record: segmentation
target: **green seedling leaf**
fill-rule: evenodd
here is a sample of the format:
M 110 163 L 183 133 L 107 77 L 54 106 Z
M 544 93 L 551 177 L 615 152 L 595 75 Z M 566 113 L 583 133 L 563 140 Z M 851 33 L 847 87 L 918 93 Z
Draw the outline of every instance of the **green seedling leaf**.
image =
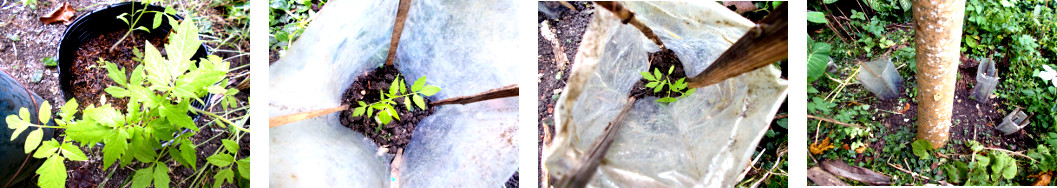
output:
M 43 188 L 61 188 L 65 187 L 65 183 L 67 178 L 66 167 L 65 169 L 64 158 L 57 156 L 50 156 L 35 172 L 39 175 L 39 179 L 37 185 Z
M 354 109 L 353 117 L 354 116 L 359 116 L 363 115 L 365 111 L 365 107 L 361 107 L 363 106 L 359 107 L 358 107 Z
M 79 104 L 78 105 L 76 98 L 72 98 L 64 104 L 60 109 L 60 113 L 59 115 L 65 119 L 67 121 L 74 118 L 74 114 L 76 114 Z
M 28 154 L 35 149 L 40 145 L 43 137 L 43 131 L 40 127 L 35 130 L 30 132 L 26 139 L 25 148 L 25 153 Z
M 427 96 L 431 96 L 435 94 L 441 90 L 439 87 L 428 85 L 429 86 L 425 86 L 420 93 L 423 95 Z
M 79 122 L 68 125 L 66 131 L 67 135 L 66 139 L 71 139 L 69 140 L 85 143 L 97 143 L 102 141 L 107 138 L 109 135 L 113 134 L 113 129 L 99 125 L 99 124 L 83 121 Z
M 648 88 L 653 88 L 657 86 L 659 83 L 660 82 L 653 81 L 648 83 L 644 86 Z
M 688 96 L 693 94 L 696 89 L 697 88 L 692 88 L 688 90 L 683 94 L 683 97 Z
M 210 164 L 220 167 L 226 167 L 230 165 L 234 162 L 234 158 L 230 155 L 221 153 L 222 154 L 218 154 L 208 157 L 207 160 Z
M 155 29 L 159 27 L 161 25 L 162 21 L 162 15 L 164 14 L 158 13 L 154 13 L 153 22 L 152 28 Z
M 168 176 L 169 169 L 165 164 L 161 163 L 156 163 L 153 175 L 154 185 L 157 188 L 167 188 L 169 187 L 170 179 L 169 174 Z
M 136 188 L 144 188 L 150 186 L 153 178 L 153 172 L 154 168 L 148 167 L 143 169 L 137 170 L 134 174 L 131 187 Z
M 421 90 L 425 85 L 426 80 L 426 76 L 423 76 L 421 77 L 415 81 L 411 88 L 412 92 L 417 92 Z
M 674 70 L 674 66 L 670 66 L 670 67 L 667 72 L 668 75 L 672 74 Z
M 426 108 L 426 104 L 423 97 L 419 95 L 412 95 L 413 97 L 414 102 L 420 109 L 425 110 Z
M 120 134 L 111 134 L 106 141 L 103 150 L 104 165 L 104 169 L 106 169 L 118 159 L 126 153 L 128 144 L 126 139 L 127 137 Z
M 237 161 L 236 162 L 240 176 L 246 179 L 250 179 L 250 173 L 251 175 L 250 168 L 250 157 L 246 157 L 248 158 L 241 159 Z
M 60 144 L 56 141 L 54 139 L 52 140 L 46 141 L 41 144 L 41 145 L 33 155 L 34 158 L 47 158 L 51 156 L 57 152 L 60 148 Z
M 130 92 L 124 88 L 112 86 L 108 86 L 108 87 L 104 89 L 105 92 L 113 97 L 118 98 L 124 98 L 129 96 L 130 94 Z
M 49 102 L 45 100 L 39 107 L 38 118 L 39 118 L 39 122 L 43 125 L 47 125 L 50 121 L 52 119 L 51 114 L 52 116 L 51 111 L 52 107 Z
M 654 76 L 654 78 L 658 79 L 656 80 L 661 80 L 662 76 L 659 70 L 660 69 L 656 69 L 656 67 L 653 72 Z
M 127 83 L 125 79 L 125 73 L 124 69 L 117 67 L 117 65 L 113 63 L 104 61 L 100 61 L 105 64 L 106 69 L 108 73 L 107 74 L 108 77 L 119 85 L 123 87 L 127 87 L 126 85 Z
M 400 84 L 399 83 L 399 79 L 394 79 L 389 88 L 389 95 L 393 96 L 397 95 L 397 92 L 399 92 L 399 88 Z
M 190 140 L 185 138 L 180 146 L 180 152 L 182 156 L 182 158 L 188 162 L 190 167 L 197 168 L 196 163 L 197 165 L 197 156 L 194 143 Z
M 389 123 L 392 119 L 392 118 L 388 113 L 388 111 L 382 110 L 381 112 L 380 110 L 376 116 L 377 119 L 381 125 L 385 125 Z
M 68 143 L 63 143 L 61 146 L 61 152 L 64 157 L 70 160 L 75 161 L 84 161 L 88 159 L 88 158 L 83 152 L 81 149 L 71 143 L 67 142 Z M 54 142 L 54 144 L 58 144 L 55 140 L 49 142 Z
M 400 119 L 398 112 L 391 106 L 390 106 L 386 108 L 386 112 L 395 119 L 397 120 L 401 120 Z
M 411 99 L 411 97 L 406 96 L 402 98 L 404 99 L 404 100 L 403 104 L 404 102 L 407 111 L 411 111 L 412 109 L 411 104 L 412 106 L 411 101 L 410 97 Z
M 214 187 L 220 187 L 224 182 L 233 183 L 234 171 L 233 173 L 232 169 L 228 168 L 229 169 L 224 169 L 218 172 L 214 177 Z
M 663 87 L 666 82 L 667 81 L 661 81 L 661 84 L 655 87 L 654 88 L 653 92 L 656 93 L 662 90 L 665 87 Z
M 657 80 L 653 75 L 648 72 L 642 71 L 644 72 L 640 72 L 640 75 L 642 75 L 644 79 L 651 81 L 655 81 Z
M 239 144 L 234 141 L 230 140 L 222 140 L 222 142 L 224 146 L 228 153 L 234 154 L 238 152 L 239 148 Z

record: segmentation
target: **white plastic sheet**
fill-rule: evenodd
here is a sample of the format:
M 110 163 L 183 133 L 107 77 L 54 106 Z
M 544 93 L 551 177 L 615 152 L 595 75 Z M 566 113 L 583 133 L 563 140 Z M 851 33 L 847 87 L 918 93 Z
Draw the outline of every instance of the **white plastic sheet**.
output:
M 771 65 L 707 87 L 698 88 L 696 92 L 668 105 L 652 102 L 657 98 L 649 97 L 636 101 L 624 122 L 624 126 L 608 152 L 589 186 L 598 187 L 732 187 L 749 161 L 750 156 L 786 95 L 786 81 L 779 78 L 779 71 Z M 660 50 L 632 26 L 622 24 L 609 12 L 599 9 L 589 26 L 579 49 L 567 87 L 559 99 L 555 114 L 557 135 L 545 152 L 545 168 L 552 177 L 560 177 L 579 163 L 584 153 L 627 103 L 628 92 L 641 77 L 638 73 L 647 69 L 647 53 Z M 626 2 L 626 6 L 661 37 L 667 48 L 672 49 L 682 61 L 688 76 L 698 75 L 754 24 L 714 2 Z
M 270 129 L 270 185 L 278 187 L 385 187 L 394 179 L 399 179 L 401 187 L 500 187 L 517 169 L 517 99 L 510 98 L 463 105 L 439 106 L 435 113 L 418 124 L 414 136 L 404 152 L 404 161 L 400 167 L 401 177 L 389 177 L 390 156 L 376 154 L 377 147 L 361 134 L 341 126 L 336 113 Z M 428 99 L 436 100 L 482 92 L 494 88 L 517 83 L 515 71 L 520 69 L 509 57 L 518 50 L 515 13 L 518 5 L 512 1 L 460 1 L 416 0 L 412 3 L 397 53 L 399 71 L 410 81 L 427 75 L 427 83 L 444 89 Z M 328 3 L 284 57 L 270 67 L 269 116 L 276 116 L 340 106 L 341 96 L 356 77 L 384 63 L 398 1 L 363 1 L 333 0 Z

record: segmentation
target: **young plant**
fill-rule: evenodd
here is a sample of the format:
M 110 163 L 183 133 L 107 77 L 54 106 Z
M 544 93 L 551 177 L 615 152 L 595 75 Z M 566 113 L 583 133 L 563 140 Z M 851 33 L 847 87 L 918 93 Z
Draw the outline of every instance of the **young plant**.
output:
M 403 100 L 406 110 L 413 111 L 412 104 L 424 110 L 426 106 L 423 96 L 431 96 L 442 90 L 438 87 L 425 84 L 426 76 L 421 77 L 415 81 L 411 87 L 409 92 L 402 78 L 399 75 L 391 84 L 387 92 L 383 91 L 380 92 L 380 100 L 369 104 L 362 101 L 357 101 L 360 106 L 354 109 L 353 116 L 361 116 L 375 114 L 374 118 L 379 124 L 375 131 L 380 131 L 383 126 L 389 123 L 393 120 L 400 120 L 399 115 L 394 106 L 398 100 Z
M 224 139 L 226 140 L 222 140 L 225 152 L 221 153 L 215 154 L 207 158 L 207 160 L 210 164 L 215 165 L 222 169 L 214 176 L 214 187 L 220 187 L 225 181 L 232 184 L 236 183 L 234 182 L 235 172 L 231 169 L 237 169 L 240 177 L 248 180 L 250 177 L 250 156 L 236 161 L 235 158 L 239 150 L 239 146 L 236 141 Z
M 170 43 L 165 46 L 168 57 L 163 57 L 157 49 L 148 42 L 142 63 L 133 70 L 130 78 L 126 79 L 126 70 L 104 60 L 109 77 L 119 85 L 107 87 L 104 91 L 112 97 L 129 99 L 125 113 L 106 103 L 99 106 L 88 106 L 76 116 L 78 104 L 76 99 L 71 99 L 62 107 L 59 115 L 63 119 L 56 119 L 56 126 L 47 125 L 50 106 L 47 102 L 41 105 L 40 124 L 31 124 L 27 109 L 23 108 L 24 113 L 6 117 L 10 128 L 15 130 L 13 137 L 30 127 L 66 129 L 63 142 L 48 141 L 41 144 L 40 128 L 31 132 L 26 144 L 26 153 L 36 149 L 35 158 L 49 158 L 36 172 L 41 176 L 37 184 L 42 187 L 65 187 L 66 177 L 63 160 L 84 160 L 83 153 L 70 142 L 76 142 L 84 146 L 103 144 L 103 168 L 108 168 L 120 158 L 121 166 L 126 166 L 134 160 L 141 162 L 132 179 L 132 187 L 146 187 L 152 184 L 156 187 L 168 187 L 170 182 L 168 165 L 164 163 L 166 154 L 178 163 L 196 168 L 197 157 L 194 143 L 190 139 L 199 129 L 187 113 L 191 112 L 209 115 L 231 126 L 235 126 L 227 120 L 209 112 L 191 107 L 190 102 L 208 93 L 219 94 L 229 98 L 238 91 L 213 84 L 223 81 L 230 65 L 216 56 L 201 59 L 196 66 L 191 58 L 201 43 L 197 37 L 197 28 L 191 19 L 173 27 L 175 32 L 169 36 Z M 185 134 L 180 129 L 193 130 Z M 249 132 L 245 128 L 237 127 L 238 130 Z
M 681 78 L 674 82 L 672 82 L 670 76 L 674 70 L 674 66 L 670 66 L 666 74 L 661 74 L 660 70 L 656 68 L 654 69 L 652 74 L 649 72 L 640 72 L 644 79 L 650 81 L 644 86 L 648 88 L 653 88 L 653 92 L 656 93 L 662 91 L 665 86 L 668 86 L 666 97 L 656 100 L 656 102 L 669 103 L 677 101 L 677 98 L 671 97 L 673 91 L 682 94 L 681 96 L 685 96 L 693 94 L 695 90 L 694 88 L 687 89 L 688 84 L 685 82 L 685 78 Z
M 163 15 L 168 20 L 170 24 L 175 24 L 176 22 L 175 18 L 171 16 L 176 14 L 175 8 L 167 7 L 165 8 L 164 12 L 146 10 L 146 6 L 149 6 L 152 2 L 152 0 L 144 0 L 141 4 L 145 6 L 137 9 L 136 5 L 141 3 L 131 3 L 131 14 L 126 12 L 119 15 L 116 18 L 126 23 L 128 27 L 126 33 L 119 40 L 108 49 L 111 51 L 124 41 L 128 37 L 132 34 L 133 31 L 138 30 L 150 33 L 150 30 L 143 26 L 135 27 L 142 19 L 145 13 L 153 13 L 153 20 L 152 29 L 157 29 L 162 22 Z

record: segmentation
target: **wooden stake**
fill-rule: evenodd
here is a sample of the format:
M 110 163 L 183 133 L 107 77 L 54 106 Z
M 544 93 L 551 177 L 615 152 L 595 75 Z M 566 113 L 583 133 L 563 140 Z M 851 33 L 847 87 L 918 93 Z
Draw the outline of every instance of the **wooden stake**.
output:
M 687 79 L 689 87 L 694 88 L 705 87 L 779 61 L 788 57 L 788 29 L 787 22 L 788 18 L 787 3 L 783 3 L 737 41 L 707 68 L 701 73 L 696 76 Z
M 400 0 L 397 14 L 396 19 L 394 25 L 392 36 L 388 53 L 387 58 L 385 65 L 388 66 L 392 66 L 395 58 L 396 52 L 397 47 L 402 34 L 403 29 L 408 13 L 411 0 Z
M 269 119 L 269 128 L 271 128 L 303 120 L 317 117 L 335 112 L 341 111 L 347 109 L 349 105 L 343 105 L 341 106 L 325 109 L 306 112 L 292 114 L 275 117 Z
M 634 104 L 635 98 L 631 97 L 628 102 L 614 120 L 609 123 L 605 129 L 603 135 L 595 140 L 590 149 L 586 151 L 586 155 L 582 156 L 581 163 L 572 169 L 557 182 L 556 187 L 585 187 L 587 183 L 591 180 L 602 160 L 618 133 L 620 128 L 632 105 Z
M 510 85 L 476 94 L 467 96 L 463 96 L 430 102 L 430 105 L 436 106 L 440 105 L 453 104 L 465 104 L 494 99 L 501 98 L 518 96 L 519 91 L 519 87 L 516 83 L 512 85 Z

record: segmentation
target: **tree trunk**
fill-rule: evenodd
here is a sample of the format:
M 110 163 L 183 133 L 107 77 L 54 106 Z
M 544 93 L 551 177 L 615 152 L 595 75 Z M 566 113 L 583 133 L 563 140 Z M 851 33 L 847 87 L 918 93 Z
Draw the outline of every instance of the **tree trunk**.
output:
M 913 13 L 914 21 L 917 70 L 916 74 L 918 94 L 917 129 L 917 138 L 928 140 L 934 148 L 939 148 L 945 145 L 948 139 L 952 112 L 955 84 L 960 51 L 959 51 L 962 32 L 965 4 L 965 0 L 942 0 L 936 1 L 914 0 L 913 5 Z

